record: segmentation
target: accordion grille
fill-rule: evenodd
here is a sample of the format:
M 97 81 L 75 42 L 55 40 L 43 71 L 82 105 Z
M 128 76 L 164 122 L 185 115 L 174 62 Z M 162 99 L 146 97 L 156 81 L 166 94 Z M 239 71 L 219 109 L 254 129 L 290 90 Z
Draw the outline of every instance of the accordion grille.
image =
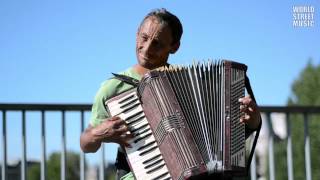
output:
M 240 103 L 238 101 L 239 98 L 244 96 L 244 86 L 245 76 L 244 72 L 238 69 L 232 69 L 231 72 L 231 90 L 230 88 L 231 96 L 231 151 L 231 164 L 235 166 L 245 167 L 245 160 L 244 156 L 245 152 L 245 144 L 242 142 L 245 142 L 245 136 L 244 132 L 245 126 L 241 124 L 239 120 L 241 115 L 243 115 L 244 114 L 239 112 Z

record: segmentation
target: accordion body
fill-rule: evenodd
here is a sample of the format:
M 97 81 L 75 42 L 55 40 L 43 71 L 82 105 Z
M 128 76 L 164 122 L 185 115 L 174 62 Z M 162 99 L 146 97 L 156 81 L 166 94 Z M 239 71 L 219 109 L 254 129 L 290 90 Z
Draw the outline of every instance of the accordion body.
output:
M 112 116 L 119 116 L 126 121 L 130 131 L 135 136 L 130 143 L 133 148 L 126 148 L 127 158 L 136 179 L 171 179 L 175 180 L 186 179 L 196 179 L 218 174 L 228 176 L 245 174 L 246 167 L 245 158 L 245 126 L 239 120 L 241 116 L 239 98 L 245 96 L 245 75 L 247 67 L 243 64 L 225 60 L 187 66 L 175 66 L 165 67 L 151 71 L 144 76 L 138 87 L 117 96 L 107 101 L 106 105 Z

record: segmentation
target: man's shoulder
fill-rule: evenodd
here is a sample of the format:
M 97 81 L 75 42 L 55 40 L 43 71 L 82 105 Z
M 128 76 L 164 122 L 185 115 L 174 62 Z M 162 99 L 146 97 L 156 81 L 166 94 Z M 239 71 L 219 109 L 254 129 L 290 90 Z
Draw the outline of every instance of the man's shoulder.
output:
M 132 88 L 131 85 L 124 83 L 121 81 L 117 79 L 112 76 L 113 77 L 111 77 L 103 82 L 101 84 L 99 92 L 100 95 L 103 95 L 105 100 L 114 96 L 128 89 Z M 120 74 L 132 77 L 135 77 L 132 67 L 131 67 L 127 69 L 116 74 Z
M 114 88 L 118 86 L 121 82 L 121 81 L 115 78 L 113 77 L 115 76 L 111 76 L 110 78 L 101 83 L 101 87 Z M 119 72 L 115 73 L 118 74 L 129 76 L 131 77 L 132 75 L 132 67 L 128 68 L 126 70 Z

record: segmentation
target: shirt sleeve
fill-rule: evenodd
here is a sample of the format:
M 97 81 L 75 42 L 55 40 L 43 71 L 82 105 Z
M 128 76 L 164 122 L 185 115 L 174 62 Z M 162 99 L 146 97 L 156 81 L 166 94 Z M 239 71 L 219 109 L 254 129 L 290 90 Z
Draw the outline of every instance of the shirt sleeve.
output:
M 107 81 L 103 83 L 96 94 L 93 104 L 91 112 L 90 125 L 94 127 L 95 127 L 100 124 L 105 120 L 110 117 L 110 115 L 107 110 L 105 106 L 105 104 L 106 100 L 110 98 L 115 92 L 115 84 L 114 80 L 107 80 Z

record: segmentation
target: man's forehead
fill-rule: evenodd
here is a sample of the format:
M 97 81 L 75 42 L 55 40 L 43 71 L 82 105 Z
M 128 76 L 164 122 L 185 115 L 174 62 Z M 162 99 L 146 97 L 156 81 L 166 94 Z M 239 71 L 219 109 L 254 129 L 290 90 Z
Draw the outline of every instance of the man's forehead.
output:
M 163 30 L 168 28 L 168 27 L 165 23 L 161 23 L 156 17 L 151 17 L 147 18 L 141 26 L 140 28 L 140 32 L 145 33 L 153 33 L 156 32 L 154 31 L 159 32 L 159 33 L 165 31 Z

